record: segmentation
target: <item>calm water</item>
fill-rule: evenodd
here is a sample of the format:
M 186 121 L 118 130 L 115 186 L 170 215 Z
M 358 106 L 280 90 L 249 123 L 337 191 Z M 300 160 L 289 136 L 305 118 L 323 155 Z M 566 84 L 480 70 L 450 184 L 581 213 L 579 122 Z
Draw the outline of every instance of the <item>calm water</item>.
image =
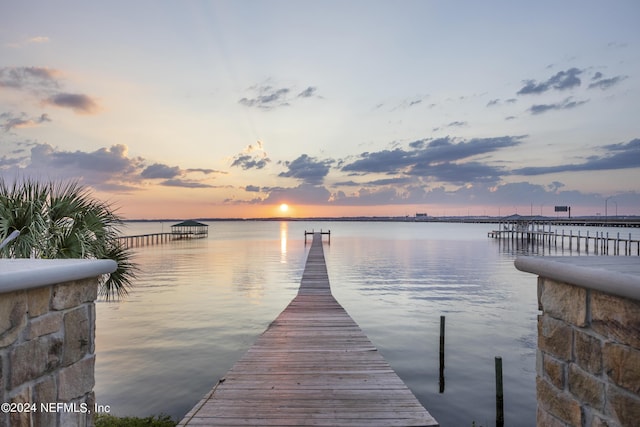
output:
M 535 426 L 535 363 L 537 302 L 535 276 L 517 271 L 512 264 L 518 250 L 488 238 L 486 233 L 496 225 L 470 224 L 359 222 L 211 222 L 208 239 L 174 242 L 135 249 L 135 260 L 142 270 L 130 296 L 120 303 L 98 303 L 96 325 L 96 399 L 99 404 L 110 405 L 114 414 L 143 416 L 163 412 L 179 419 L 217 382 L 295 296 L 306 259 L 303 230 L 332 229 L 331 244 L 324 247 L 333 293 L 423 404 L 443 426 L 495 425 L 495 401 L 494 356 L 503 358 L 506 426 Z M 439 393 L 439 316 L 446 315 L 445 393 Z M 170 223 L 129 223 L 126 234 L 169 231 Z

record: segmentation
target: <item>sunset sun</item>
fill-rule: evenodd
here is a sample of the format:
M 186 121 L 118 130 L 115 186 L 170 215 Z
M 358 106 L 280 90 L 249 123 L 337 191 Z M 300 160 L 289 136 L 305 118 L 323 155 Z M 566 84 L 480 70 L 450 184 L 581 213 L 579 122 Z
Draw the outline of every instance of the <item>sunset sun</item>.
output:
M 289 207 L 286 203 L 282 203 L 279 208 L 282 213 L 286 213 L 289 209 Z

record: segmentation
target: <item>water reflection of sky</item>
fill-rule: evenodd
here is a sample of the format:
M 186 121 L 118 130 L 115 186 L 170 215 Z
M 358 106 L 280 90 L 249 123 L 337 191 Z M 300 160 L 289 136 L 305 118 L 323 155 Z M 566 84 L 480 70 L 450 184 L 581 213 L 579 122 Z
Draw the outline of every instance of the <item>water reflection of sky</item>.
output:
M 357 238 L 346 240 L 336 238 L 331 246 L 329 271 L 334 293 L 388 359 L 425 405 L 443 425 L 469 425 L 493 420 L 495 404 L 491 391 L 495 384 L 493 374 L 495 356 L 503 356 L 508 399 L 519 411 L 507 415 L 508 425 L 535 425 L 535 326 L 537 311 L 535 279 L 513 269 L 512 258 L 492 249 L 486 240 L 434 240 L 416 233 L 412 239 L 390 241 L 372 236 L 365 241 Z M 446 315 L 446 386 L 444 395 L 438 394 L 439 315 Z
M 287 254 L 288 228 L 288 222 L 282 221 L 280 224 L 280 251 L 281 255 L 280 262 L 285 264 L 287 260 L 286 256 Z
M 494 356 L 503 356 L 507 425 L 535 425 L 535 322 L 537 310 L 535 277 L 519 272 L 513 266 L 513 254 L 503 252 L 485 237 L 490 225 L 385 223 L 221 222 L 211 224 L 208 239 L 178 242 L 136 249 L 136 260 L 143 268 L 134 290 L 124 303 L 97 305 L 96 398 L 99 404 L 110 404 L 116 413 L 144 415 L 165 412 L 180 418 L 215 384 L 296 294 L 305 261 L 304 229 L 331 229 L 332 241 L 324 247 L 333 293 L 424 404 L 444 426 L 492 423 L 495 404 L 492 397 Z M 446 393 L 438 394 L 438 339 L 440 314 L 447 317 Z M 148 229 L 160 223 L 143 224 Z

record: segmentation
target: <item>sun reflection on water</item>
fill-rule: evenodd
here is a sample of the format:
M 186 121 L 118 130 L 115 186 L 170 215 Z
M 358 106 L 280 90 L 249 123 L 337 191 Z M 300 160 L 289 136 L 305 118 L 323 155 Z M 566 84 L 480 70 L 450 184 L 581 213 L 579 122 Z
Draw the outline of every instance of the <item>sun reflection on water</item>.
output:
M 281 252 L 280 262 L 284 264 L 287 262 L 287 248 L 288 228 L 288 224 L 285 220 L 280 223 L 280 254 Z

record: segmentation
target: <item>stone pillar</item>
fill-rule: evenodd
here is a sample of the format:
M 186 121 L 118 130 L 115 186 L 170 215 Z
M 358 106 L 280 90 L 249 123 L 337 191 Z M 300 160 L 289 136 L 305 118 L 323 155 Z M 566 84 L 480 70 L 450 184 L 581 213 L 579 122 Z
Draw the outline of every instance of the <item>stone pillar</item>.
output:
M 593 426 L 618 427 L 640 425 L 640 301 L 611 294 L 539 276 L 538 283 L 538 302 L 542 313 L 538 318 L 537 387 L 537 425 L 542 427 Z
M 85 279 L 0 294 L 0 400 L 11 405 L 8 412 L 5 404 L 0 412 L 0 426 L 94 426 L 94 370 L 95 300 L 97 296 L 98 278 Z

